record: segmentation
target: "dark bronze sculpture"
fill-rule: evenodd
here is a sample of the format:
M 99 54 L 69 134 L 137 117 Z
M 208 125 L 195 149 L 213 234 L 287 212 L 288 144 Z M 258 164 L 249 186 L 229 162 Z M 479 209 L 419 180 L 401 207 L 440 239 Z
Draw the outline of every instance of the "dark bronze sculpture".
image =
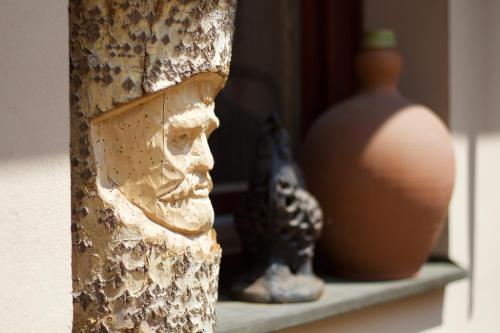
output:
M 315 198 L 304 189 L 304 183 L 298 167 L 293 160 L 286 131 L 280 126 L 277 115 L 273 114 L 266 121 L 262 129 L 257 147 L 257 157 L 251 178 L 245 208 L 235 223 L 242 242 L 244 257 L 249 270 L 239 278 L 233 286 L 232 291 L 234 297 L 243 301 L 267 303 L 285 303 L 311 301 L 319 298 L 323 289 L 323 282 L 313 274 L 312 263 L 315 242 L 320 233 L 323 218 L 321 209 Z

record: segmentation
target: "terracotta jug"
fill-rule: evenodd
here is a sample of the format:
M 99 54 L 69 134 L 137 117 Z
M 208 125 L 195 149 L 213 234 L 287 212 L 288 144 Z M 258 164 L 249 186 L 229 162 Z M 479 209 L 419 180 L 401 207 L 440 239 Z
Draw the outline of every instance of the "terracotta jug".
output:
M 415 275 L 428 257 L 443 227 L 454 183 L 454 159 L 450 136 L 444 123 L 428 108 L 410 101 L 399 93 L 397 86 L 402 64 L 401 58 L 395 50 L 395 37 L 391 31 L 373 31 L 365 34 L 361 51 L 356 58 L 356 67 L 362 87 L 359 94 L 339 105 L 333 107 L 317 119 L 310 130 L 303 147 L 303 167 L 310 191 L 317 197 L 324 211 L 326 221 L 320 246 L 334 272 L 345 277 L 374 280 L 405 278 Z

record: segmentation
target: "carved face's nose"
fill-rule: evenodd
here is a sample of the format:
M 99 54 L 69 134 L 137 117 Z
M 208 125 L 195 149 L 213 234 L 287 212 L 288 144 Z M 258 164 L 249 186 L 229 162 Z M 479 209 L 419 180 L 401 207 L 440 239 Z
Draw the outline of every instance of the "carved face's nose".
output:
M 195 170 L 207 172 L 213 169 L 214 164 L 214 160 L 208 144 L 207 137 L 205 132 L 201 132 L 197 137 L 193 143 L 192 152 L 193 162 Z

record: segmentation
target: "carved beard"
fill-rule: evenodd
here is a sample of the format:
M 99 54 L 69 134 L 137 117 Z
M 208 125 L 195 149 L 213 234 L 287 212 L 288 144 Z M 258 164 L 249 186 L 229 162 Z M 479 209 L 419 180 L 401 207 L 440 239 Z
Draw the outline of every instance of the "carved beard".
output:
M 193 78 L 186 83 L 154 96 L 147 97 L 123 108 L 115 110 L 112 116 L 107 115 L 104 119 L 97 119 L 92 124 L 91 136 L 93 141 L 101 189 L 111 191 L 117 190 L 142 211 L 151 220 L 173 231 L 187 235 L 194 235 L 208 231 L 213 224 L 214 212 L 208 195 L 213 185 L 208 172 L 213 168 L 213 159 L 208 146 L 207 138 L 218 125 L 218 120 L 214 113 L 213 97 L 215 90 L 212 82 Z

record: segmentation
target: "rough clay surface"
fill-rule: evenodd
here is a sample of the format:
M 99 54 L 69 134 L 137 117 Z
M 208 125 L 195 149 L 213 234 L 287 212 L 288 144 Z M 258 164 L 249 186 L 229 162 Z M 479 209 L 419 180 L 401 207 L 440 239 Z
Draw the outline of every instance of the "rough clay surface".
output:
M 300 169 L 293 159 L 287 133 L 281 125 L 276 114 L 271 114 L 263 125 L 259 137 L 255 162 L 250 180 L 246 206 L 236 221 L 236 226 L 242 242 L 245 264 L 249 268 L 237 279 L 233 282 L 232 291 L 234 297 L 242 301 L 266 303 L 289 303 L 311 301 L 319 298 L 323 290 L 323 282 L 313 273 L 312 264 L 315 242 L 319 238 L 323 223 L 323 214 L 318 202 L 305 188 Z
M 97 181 L 97 169 L 94 149 L 89 135 L 93 119 L 124 104 L 175 85 L 198 74 L 211 72 L 227 78 L 229 66 L 235 5 L 233 0 L 208 1 L 140 1 L 70 0 L 71 128 L 73 274 L 74 309 L 73 332 L 211 332 L 215 324 L 215 308 L 220 252 L 213 229 L 194 235 L 183 235 L 152 222 L 143 216 L 139 218 L 122 211 L 133 210 L 122 197 L 117 197 L 112 200 L 104 195 Z

